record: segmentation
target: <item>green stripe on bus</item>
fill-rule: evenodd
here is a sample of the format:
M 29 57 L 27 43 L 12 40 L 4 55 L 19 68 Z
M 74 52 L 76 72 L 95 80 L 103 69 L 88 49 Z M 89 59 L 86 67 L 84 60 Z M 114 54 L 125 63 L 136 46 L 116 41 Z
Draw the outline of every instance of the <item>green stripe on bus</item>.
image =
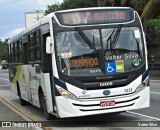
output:
M 16 73 L 12 82 L 13 82 L 15 85 L 19 77 L 21 71 L 22 65 L 18 65 L 18 67 Z

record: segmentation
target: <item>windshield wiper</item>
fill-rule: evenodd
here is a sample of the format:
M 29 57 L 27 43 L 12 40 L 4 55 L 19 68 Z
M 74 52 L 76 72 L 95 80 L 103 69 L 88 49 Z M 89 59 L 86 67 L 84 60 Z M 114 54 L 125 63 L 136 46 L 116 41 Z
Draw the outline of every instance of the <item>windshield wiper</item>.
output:
M 115 48 L 120 34 L 122 26 L 122 24 L 120 24 L 117 29 L 113 38 L 112 45 L 113 48 Z
M 108 37 L 108 39 L 107 39 L 107 47 L 106 48 L 107 48 L 107 50 L 109 50 L 108 44 L 110 43 L 110 48 L 112 52 L 113 49 L 116 47 L 116 44 L 117 44 L 118 38 L 119 38 L 120 32 L 122 27 L 122 24 L 121 24 L 117 27 L 117 30 L 115 29 L 111 33 L 110 36 Z M 113 38 L 112 38 L 112 35 L 113 35 Z M 116 30 L 116 33 L 115 30 Z M 115 32 L 115 35 L 114 32 Z M 114 34 L 114 35 L 113 34 Z
M 92 43 L 84 33 L 79 27 L 74 28 L 77 30 L 80 35 L 84 40 L 90 48 L 96 50 L 94 43 Z
M 109 49 L 109 45 L 108 45 L 110 42 L 110 49 L 112 49 L 112 36 L 115 31 L 115 28 L 111 33 L 107 40 L 107 46 L 106 47 L 108 51 Z

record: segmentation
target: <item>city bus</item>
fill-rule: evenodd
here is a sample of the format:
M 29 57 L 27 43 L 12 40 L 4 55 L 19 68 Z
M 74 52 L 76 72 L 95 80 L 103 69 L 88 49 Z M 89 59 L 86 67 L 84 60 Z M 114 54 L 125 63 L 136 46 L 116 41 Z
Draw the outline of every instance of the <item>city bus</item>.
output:
M 42 109 L 46 118 L 51 120 L 53 117 L 62 118 L 86 116 L 100 114 L 125 112 L 126 111 L 150 107 L 150 92 L 148 70 L 146 41 L 141 21 L 137 12 L 128 7 L 96 7 L 94 8 L 84 8 L 64 10 L 51 13 L 31 26 L 25 29 L 10 40 L 8 44 L 9 56 L 9 71 L 11 87 L 16 93 L 19 98 L 20 105 L 32 104 Z

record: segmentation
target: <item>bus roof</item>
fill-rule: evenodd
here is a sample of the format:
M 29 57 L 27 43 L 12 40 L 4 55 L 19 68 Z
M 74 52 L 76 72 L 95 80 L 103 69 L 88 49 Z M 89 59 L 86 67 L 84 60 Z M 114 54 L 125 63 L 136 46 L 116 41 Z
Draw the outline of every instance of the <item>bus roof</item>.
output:
M 64 10 L 56 11 L 50 14 L 57 13 L 67 12 L 78 11 L 82 11 L 91 10 L 104 9 L 133 9 L 130 7 L 91 7 L 87 8 L 80 8 L 72 9 L 68 9 Z

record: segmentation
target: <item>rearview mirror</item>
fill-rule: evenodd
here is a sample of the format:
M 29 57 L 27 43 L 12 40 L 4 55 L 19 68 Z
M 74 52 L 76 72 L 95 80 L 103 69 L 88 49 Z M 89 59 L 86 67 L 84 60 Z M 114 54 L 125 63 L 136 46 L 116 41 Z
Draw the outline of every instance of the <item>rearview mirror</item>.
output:
M 48 54 L 52 54 L 53 52 L 53 47 L 51 46 L 53 46 L 50 35 L 49 37 L 46 38 L 46 53 Z

